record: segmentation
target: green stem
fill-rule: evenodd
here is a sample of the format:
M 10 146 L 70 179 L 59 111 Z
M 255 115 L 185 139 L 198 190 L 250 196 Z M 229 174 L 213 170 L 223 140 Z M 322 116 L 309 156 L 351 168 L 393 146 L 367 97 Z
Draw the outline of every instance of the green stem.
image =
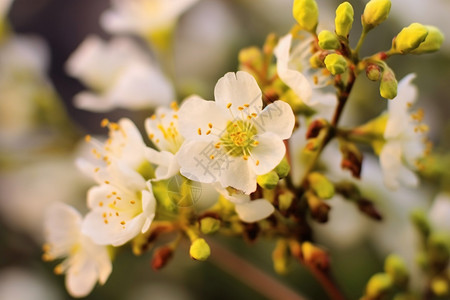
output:
M 353 52 L 353 55 L 354 59 L 358 60 L 359 54 L 360 49 L 369 31 L 367 28 L 363 27 L 363 31 L 362 32 L 355 48 Z

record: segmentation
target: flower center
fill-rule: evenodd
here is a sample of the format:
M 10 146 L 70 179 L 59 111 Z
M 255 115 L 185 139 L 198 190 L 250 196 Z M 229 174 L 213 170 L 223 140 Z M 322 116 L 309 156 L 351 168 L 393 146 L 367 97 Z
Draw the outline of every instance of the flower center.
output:
M 251 122 L 242 120 L 240 120 L 233 122 L 228 122 L 226 130 L 220 139 L 220 142 L 224 147 L 229 155 L 237 157 L 240 156 L 248 156 L 253 148 L 258 144 L 255 138 L 257 131 Z

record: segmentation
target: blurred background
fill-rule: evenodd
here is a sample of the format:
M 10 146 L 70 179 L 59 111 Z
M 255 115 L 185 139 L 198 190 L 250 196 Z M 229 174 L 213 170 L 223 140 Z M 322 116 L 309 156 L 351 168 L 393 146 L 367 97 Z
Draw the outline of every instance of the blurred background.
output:
M 111 6 L 109 0 L 14 0 L 7 17 L 16 36 L 33 36 L 34 42 L 28 44 L 27 52 L 3 51 L 0 64 L 0 105 L 0 299 L 71 299 L 64 289 L 64 277 L 53 275 L 54 262 L 45 263 L 41 260 L 42 224 L 45 209 L 52 202 L 61 201 L 72 204 L 84 213 L 86 191 L 92 183 L 74 168 L 74 160 L 84 150 L 82 138 L 86 134 L 106 134 L 99 124 L 104 117 L 117 121 L 121 117 L 131 117 L 142 128 L 143 120 L 150 115 L 151 110 L 135 112 L 119 109 L 106 113 L 94 113 L 78 109 L 73 104 L 73 96 L 85 88 L 79 81 L 67 75 L 65 64 L 69 57 L 87 36 L 94 34 L 108 40 L 111 36 L 100 27 L 99 16 Z M 292 0 L 201 0 L 180 16 L 175 35 L 175 54 L 178 94 L 181 98 L 193 92 L 212 100 L 214 85 L 224 73 L 237 70 L 239 49 L 250 46 L 262 46 L 268 33 L 286 34 L 294 23 L 292 12 Z M 348 299 L 358 299 L 368 278 L 381 270 L 384 256 L 394 250 L 411 255 L 402 243 L 411 235 L 407 225 L 407 212 L 416 207 L 428 207 L 437 193 L 448 188 L 446 180 L 425 179 L 419 191 L 402 190 L 395 193 L 373 193 L 375 197 L 387 197 L 379 206 L 386 217 L 383 223 L 376 223 L 337 205 L 334 219 L 346 220 L 346 226 L 341 227 L 338 221 L 318 226 L 317 238 L 332 254 L 333 270 Z M 418 106 L 425 108 L 425 121 L 430 127 L 429 135 L 437 152 L 445 156 L 450 148 L 450 84 L 450 22 L 448 16 L 450 4 L 449 0 L 394 0 L 388 20 L 370 34 L 362 49 L 363 55 L 390 48 L 392 37 L 414 21 L 439 27 L 447 38 L 440 52 L 421 56 L 401 56 L 390 58 L 389 63 L 399 79 L 412 72 L 417 74 L 415 82 L 419 90 Z M 215 259 L 201 263 L 190 260 L 185 244 L 176 253 L 173 262 L 157 273 L 150 268 L 150 253 L 136 258 L 126 246 L 113 263 L 113 271 L 105 286 L 96 288 L 86 299 L 267 299 L 258 288 L 248 286 L 239 276 L 223 269 Z M 273 271 L 271 258 L 274 242 L 261 240 L 251 244 L 237 239 L 213 237 L 215 241 L 289 288 L 311 299 L 327 299 L 321 287 L 304 268 L 293 262 L 290 273 L 281 277 Z M 386 101 L 378 95 L 378 85 L 361 76 L 355 87 L 355 91 L 342 119 L 345 126 L 357 125 L 378 114 L 386 108 Z M 320 29 L 333 28 L 334 12 L 341 1 L 320 1 Z M 25 69 L 35 62 L 39 72 L 31 78 L 18 74 L 12 83 L 6 70 L 22 63 Z M 366 1 L 353 1 L 355 20 L 351 34 L 351 43 L 355 44 L 360 32 L 360 16 Z M 41 53 L 37 62 L 31 57 Z M 240 263 L 232 260 L 230 264 Z

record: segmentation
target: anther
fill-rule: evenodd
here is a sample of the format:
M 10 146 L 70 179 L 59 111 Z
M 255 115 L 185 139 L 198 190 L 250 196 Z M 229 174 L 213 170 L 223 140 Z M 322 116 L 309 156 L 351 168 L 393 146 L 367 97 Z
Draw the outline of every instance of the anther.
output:
M 228 103 L 226 107 L 227 107 L 228 110 L 232 105 L 232 103 Z

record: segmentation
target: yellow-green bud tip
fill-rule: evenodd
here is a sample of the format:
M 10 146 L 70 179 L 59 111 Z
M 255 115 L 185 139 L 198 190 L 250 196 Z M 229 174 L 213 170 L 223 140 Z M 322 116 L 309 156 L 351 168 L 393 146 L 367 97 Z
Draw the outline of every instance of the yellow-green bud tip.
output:
M 416 49 L 426 38 L 428 34 L 428 29 L 423 25 L 419 23 L 413 23 L 410 25 L 402 29 L 395 39 L 393 45 L 394 50 L 400 53 L 404 54 L 408 53 L 412 50 Z
M 377 273 L 371 277 L 366 287 L 366 296 L 368 296 L 370 300 L 371 299 L 375 299 L 379 297 L 384 293 L 390 289 L 392 285 L 392 281 L 390 276 L 388 274 L 384 273 Z
M 279 176 L 278 175 L 275 171 L 272 171 L 266 174 L 257 176 L 257 182 L 262 188 L 271 189 L 275 188 L 277 185 L 279 180 Z
M 283 178 L 284 178 L 289 174 L 290 170 L 290 166 L 288 162 L 284 157 L 281 162 L 276 166 L 274 170 L 277 174 L 280 179 Z
M 366 5 L 362 17 L 362 21 L 363 27 L 367 29 L 371 29 L 377 26 L 387 19 L 390 11 L 391 5 L 391 0 L 370 0 Z
M 439 50 L 444 40 L 444 36 L 440 30 L 436 27 L 428 25 L 426 25 L 427 31 L 428 29 L 428 34 L 423 42 L 415 49 L 410 52 L 410 53 L 415 54 L 420 54 L 434 52 Z
M 335 25 L 336 34 L 342 37 L 346 38 L 349 34 L 350 30 L 351 30 L 354 19 L 354 11 L 352 5 L 348 2 L 344 2 L 340 4 L 336 10 Z
M 296 20 L 302 29 L 306 30 L 310 32 L 315 32 L 318 22 L 318 8 L 317 4 L 315 0 L 295 0 L 293 6 L 293 15 Z
M 318 38 L 318 43 L 320 47 L 321 48 L 325 50 L 335 50 L 340 48 L 340 43 L 338 38 L 335 34 L 330 31 L 326 30 L 324 30 L 319 33 Z
M 441 297 L 448 295 L 449 295 L 450 291 L 449 282 L 442 278 L 434 278 L 431 283 L 431 288 L 433 292 L 436 296 Z
M 380 85 L 380 94 L 383 98 L 390 99 L 394 99 L 397 95 L 397 89 L 398 83 L 395 77 L 395 75 L 391 69 L 385 69 L 382 74 Z
M 312 172 L 308 177 L 308 181 L 311 187 L 314 191 L 317 196 L 322 199 L 328 199 L 334 196 L 335 192 L 334 185 L 323 175 L 319 173 L 315 172 Z
M 216 232 L 220 227 L 220 220 L 217 219 L 212 217 L 205 217 L 200 220 L 200 231 L 204 234 L 210 234 Z
M 408 280 L 408 271 L 406 267 L 406 265 L 403 259 L 397 255 L 393 254 L 391 254 L 386 258 L 384 268 L 385 271 L 391 278 L 396 284 L 402 286 L 406 284 Z
M 331 74 L 335 75 L 344 73 L 347 68 L 347 63 L 344 57 L 338 54 L 334 53 L 327 55 L 324 61 L 326 67 Z
M 191 257 L 196 260 L 203 261 L 207 259 L 210 255 L 211 251 L 209 246 L 206 241 L 202 238 L 198 238 L 191 244 L 189 252 Z

